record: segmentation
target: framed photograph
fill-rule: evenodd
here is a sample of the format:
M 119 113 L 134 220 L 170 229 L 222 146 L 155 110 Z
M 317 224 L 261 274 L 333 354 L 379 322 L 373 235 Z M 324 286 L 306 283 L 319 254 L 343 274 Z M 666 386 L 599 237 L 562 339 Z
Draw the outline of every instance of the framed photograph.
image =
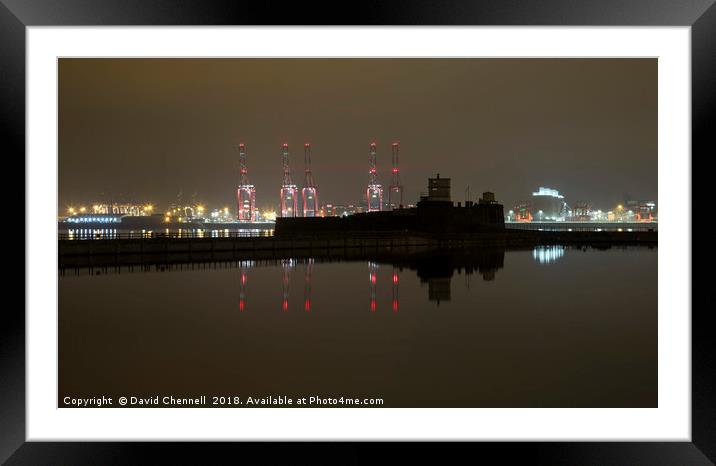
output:
M 393 2 L 357 6 L 349 13 L 322 12 L 318 5 L 260 6 L 246 2 L 61 2 L 1 0 L 3 109 L 7 158 L 25 162 L 25 306 L 7 307 L 2 342 L 1 459 L 9 464 L 136 463 L 156 452 L 169 462 L 196 463 L 214 448 L 229 454 L 257 453 L 274 462 L 336 455 L 343 462 L 369 461 L 374 442 L 447 442 L 466 455 L 496 454 L 513 461 L 543 464 L 714 464 L 713 340 L 702 308 L 692 306 L 692 159 L 715 153 L 708 122 L 715 109 L 716 9 L 712 2 L 528 2 Z M 444 454 L 412 443 L 401 455 L 440 459 Z

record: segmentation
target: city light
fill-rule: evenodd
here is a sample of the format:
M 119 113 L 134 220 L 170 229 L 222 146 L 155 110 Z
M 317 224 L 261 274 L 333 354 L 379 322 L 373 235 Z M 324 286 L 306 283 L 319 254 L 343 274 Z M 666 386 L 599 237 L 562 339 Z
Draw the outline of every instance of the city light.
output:
M 565 197 L 564 196 L 559 194 L 559 191 L 555 189 L 547 188 L 543 187 L 539 187 L 539 189 L 537 192 L 533 192 L 533 196 L 548 196 L 557 198 L 561 199 Z
M 279 210 L 275 205 L 261 211 L 254 206 L 243 211 L 252 215 L 241 216 L 243 204 L 234 209 L 227 205 L 213 207 L 196 203 L 179 203 L 160 208 L 150 202 L 81 202 L 79 207 L 71 206 L 66 207 L 66 214 L 59 217 L 67 221 L 70 217 L 97 218 L 103 215 L 115 215 L 119 218 L 157 215 L 156 223 L 169 222 L 218 224 L 246 222 L 251 223 L 274 223 L 277 217 L 342 217 L 391 208 L 391 204 L 382 202 L 382 184 L 371 185 L 364 193 L 360 203 L 337 205 L 333 203 L 318 204 L 314 191 L 302 189 L 304 196 L 302 207 L 298 205 L 299 188 L 292 184 L 282 186 Z M 629 223 L 653 223 L 655 229 L 659 220 L 656 202 L 651 200 L 637 200 L 626 197 L 624 201 L 612 204 L 612 210 L 597 209 L 587 200 L 567 201 L 567 197 L 554 188 L 540 187 L 526 195 L 533 194 L 526 200 L 517 202 L 502 210 L 505 224 L 536 223 L 535 228 L 560 228 L 567 231 L 577 223 L 622 223 L 626 232 Z M 492 192 L 485 192 L 490 195 L 479 199 L 479 203 L 496 203 Z M 531 229 L 529 225 L 515 225 L 511 228 Z M 562 227 L 547 225 L 561 221 Z M 414 204 L 407 203 L 404 208 L 416 208 Z M 452 202 L 448 193 L 445 202 Z M 92 223 L 92 220 L 82 220 L 83 223 Z M 371 147 L 371 160 L 375 149 Z M 310 165 L 306 165 L 306 172 L 310 171 Z M 315 204 L 306 204 L 307 199 Z M 452 206 L 461 207 L 458 202 Z M 471 201 L 470 206 L 478 203 Z M 288 172 L 286 181 L 290 181 Z M 434 181 L 443 181 L 438 177 Z
M 638 222 L 647 223 L 658 223 L 658 215 L 655 202 L 650 200 L 635 200 L 627 198 L 624 202 L 617 203 L 613 209 L 605 211 L 593 208 L 591 202 L 583 199 L 567 202 L 566 197 L 556 189 L 544 187 L 540 187 L 537 191 L 532 192 L 531 200 L 516 202 L 511 210 L 505 210 L 504 218 L 506 223 L 529 223 L 534 222 L 545 223 L 562 222 L 571 223 L 597 222 L 620 223 Z

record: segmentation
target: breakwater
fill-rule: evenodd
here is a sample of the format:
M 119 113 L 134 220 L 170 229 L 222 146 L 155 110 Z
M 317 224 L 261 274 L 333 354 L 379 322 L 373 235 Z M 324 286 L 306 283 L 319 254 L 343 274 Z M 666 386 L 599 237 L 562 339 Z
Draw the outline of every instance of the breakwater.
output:
M 605 247 L 616 245 L 657 245 L 657 232 L 583 232 L 517 231 L 504 230 L 500 232 L 466 235 L 419 235 L 403 233 L 388 233 L 372 234 L 345 232 L 339 234 L 299 236 L 205 238 L 144 238 L 97 240 L 58 240 L 58 264 L 59 268 L 164 263 L 179 263 L 244 260 L 267 260 L 287 258 L 349 258 L 364 256 L 366 252 L 401 255 L 432 250 L 456 248 L 524 248 L 551 244 Z

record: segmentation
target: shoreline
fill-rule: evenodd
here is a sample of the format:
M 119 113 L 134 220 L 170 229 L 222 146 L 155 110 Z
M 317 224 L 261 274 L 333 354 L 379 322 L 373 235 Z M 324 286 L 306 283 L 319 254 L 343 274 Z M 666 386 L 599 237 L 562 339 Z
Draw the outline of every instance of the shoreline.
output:
M 607 248 L 613 246 L 641 245 L 654 247 L 658 245 L 658 231 L 608 232 L 579 231 L 575 232 L 503 230 L 465 235 L 440 235 L 390 232 L 372 233 L 343 232 L 339 234 L 302 236 L 298 235 L 261 237 L 200 238 L 173 238 L 169 237 L 121 239 L 58 240 L 58 268 L 178 263 L 303 258 L 316 258 L 355 259 L 372 256 L 407 256 L 432 251 L 463 249 L 519 249 L 555 245 Z

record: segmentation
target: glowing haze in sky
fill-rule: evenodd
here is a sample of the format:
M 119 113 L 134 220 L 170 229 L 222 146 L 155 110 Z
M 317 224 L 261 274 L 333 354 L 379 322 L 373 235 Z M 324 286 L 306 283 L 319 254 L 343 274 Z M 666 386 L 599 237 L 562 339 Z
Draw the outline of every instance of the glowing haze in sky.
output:
M 312 172 L 321 202 L 357 203 L 366 192 L 369 142 L 378 142 L 378 175 L 386 190 L 390 180 L 390 144 L 400 140 L 401 173 L 405 202 L 414 202 L 426 186 L 428 176 L 452 177 L 452 200 L 463 200 L 468 184 L 473 196 L 490 189 L 506 206 L 527 198 L 541 186 L 558 189 L 568 203 L 589 201 L 598 208 L 611 207 L 628 195 L 635 199 L 657 199 L 657 59 L 59 59 L 59 209 L 82 202 L 111 201 L 153 202 L 163 207 L 180 197 L 186 202 L 194 198 L 210 206 L 235 206 L 235 188 L 239 179 L 238 143 L 246 143 L 250 181 L 257 187 L 257 208 L 277 207 L 282 176 L 281 144 L 289 143 L 293 181 L 300 187 L 303 183 L 303 144 L 312 143 Z

